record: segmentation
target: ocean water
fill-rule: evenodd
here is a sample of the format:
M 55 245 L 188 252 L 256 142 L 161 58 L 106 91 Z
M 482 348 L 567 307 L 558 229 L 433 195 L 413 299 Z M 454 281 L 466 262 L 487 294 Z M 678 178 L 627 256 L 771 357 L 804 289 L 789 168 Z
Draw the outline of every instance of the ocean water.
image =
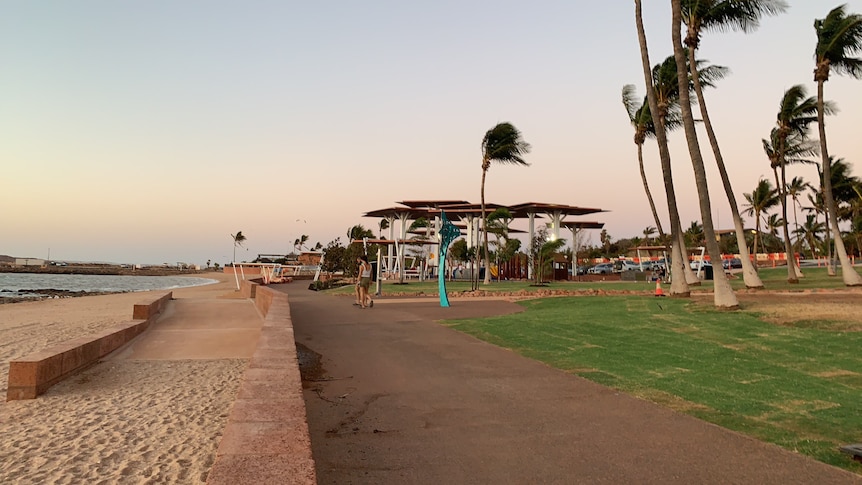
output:
M 46 274 L 8 273 L 0 273 L 0 298 L 40 297 L 44 295 L 39 290 L 61 290 L 77 292 L 128 292 L 170 289 L 195 286 L 200 286 L 219 282 L 217 280 L 206 278 L 181 276 L 145 276 Z

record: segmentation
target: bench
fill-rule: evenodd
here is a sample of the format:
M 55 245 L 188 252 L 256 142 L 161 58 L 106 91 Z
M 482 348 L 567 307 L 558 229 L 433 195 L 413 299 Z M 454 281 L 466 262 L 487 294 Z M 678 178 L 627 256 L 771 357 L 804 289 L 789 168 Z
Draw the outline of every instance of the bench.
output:
M 856 461 L 862 462 L 862 443 L 855 443 L 857 444 L 852 444 L 841 446 L 840 449 L 841 452 L 849 455 Z

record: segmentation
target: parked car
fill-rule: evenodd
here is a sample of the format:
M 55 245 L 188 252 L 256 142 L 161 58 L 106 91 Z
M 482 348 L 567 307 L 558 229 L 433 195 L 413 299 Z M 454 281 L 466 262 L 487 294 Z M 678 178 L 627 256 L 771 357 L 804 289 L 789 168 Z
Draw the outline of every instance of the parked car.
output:
M 722 264 L 724 269 L 737 269 L 742 268 L 742 264 L 740 258 L 732 258 L 728 259 L 724 259 Z
M 583 275 L 587 274 L 589 268 L 588 266 L 584 266 L 581 265 L 577 266 L 577 275 Z
M 640 265 L 631 261 L 625 260 L 621 260 L 614 263 L 614 268 L 615 272 L 636 271 L 640 271 Z
M 661 259 L 649 262 L 649 264 L 644 264 L 644 269 L 652 270 L 656 270 L 660 268 L 664 268 L 667 269 L 667 265 L 668 263 L 665 258 L 661 258 Z
M 696 271 L 700 268 L 712 265 L 709 261 L 701 260 L 693 260 L 690 264 L 691 269 Z
M 613 263 L 601 263 L 594 266 L 588 270 L 588 274 L 609 274 L 613 272 L 614 268 Z

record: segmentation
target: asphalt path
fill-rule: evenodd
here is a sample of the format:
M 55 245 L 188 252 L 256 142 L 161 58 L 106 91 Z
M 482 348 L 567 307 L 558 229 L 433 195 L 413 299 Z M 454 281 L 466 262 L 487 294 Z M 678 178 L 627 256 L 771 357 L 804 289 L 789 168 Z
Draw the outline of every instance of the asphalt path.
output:
M 296 340 L 303 353 L 308 380 L 304 381 L 304 393 L 318 481 L 326 484 L 861 484 L 862 477 L 599 385 L 458 332 L 437 323 L 442 318 L 469 318 L 520 312 L 523 308 L 511 302 L 486 300 L 459 300 L 442 309 L 436 299 L 379 299 L 373 308 L 361 309 L 352 305 L 353 299 L 308 291 L 306 281 L 272 287 L 288 293 Z M 319 353 L 319 367 L 307 356 Z

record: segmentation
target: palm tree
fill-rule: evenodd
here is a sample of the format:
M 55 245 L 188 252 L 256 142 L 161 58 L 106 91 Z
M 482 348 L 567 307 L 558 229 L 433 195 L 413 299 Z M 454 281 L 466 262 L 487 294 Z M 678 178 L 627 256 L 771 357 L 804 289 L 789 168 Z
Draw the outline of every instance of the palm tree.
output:
M 836 276 L 835 270 L 832 264 L 831 238 L 829 228 L 829 215 L 827 211 L 823 194 L 823 174 L 819 164 L 817 164 L 818 177 L 819 183 L 819 188 L 813 188 L 812 193 L 808 194 L 808 199 L 811 206 L 802 209 L 808 211 L 814 211 L 815 218 L 819 221 L 819 215 L 823 213 L 825 222 L 823 224 L 825 228 L 824 233 L 824 240 L 823 247 L 825 248 L 826 266 L 828 276 Z
M 652 81 L 657 97 L 659 113 L 657 118 L 667 132 L 682 126 L 682 110 L 680 104 L 680 94 L 679 71 L 674 56 L 669 56 L 661 63 L 655 66 L 652 71 Z M 719 66 L 703 66 L 699 71 L 700 83 L 705 86 L 713 86 L 716 81 L 723 78 L 727 72 L 726 68 Z M 680 224 L 672 234 L 672 238 L 680 247 L 682 258 L 686 259 L 687 253 L 683 230 Z M 701 285 L 700 280 L 687 264 L 682 264 L 682 271 L 688 285 Z M 694 89 L 693 84 L 689 83 L 688 89 L 689 93 Z M 701 59 L 698 64 L 706 64 Z M 689 72 L 686 68 L 685 73 Z
M 296 239 L 294 243 L 294 247 L 298 254 L 302 249 L 306 242 L 308 241 L 309 237 L 308 235 L 301 235 L 301 237 Z
M 486 223 L 485 188 L 486 174 L 492 162 L 529 166 L 528 162 L 523 159 L 523 155 L 529 153 L 531 146 L 523 139 L 519 130 L 510 123 L 503 122 L 488 130 L 482 140 L 482 167 L 481 190 L 481 209 L 483 225 L 483 240 L 485 267 L 485 275 L 484 284 L 490 284 L 490 266 L 488 250 L 488 239 Z
M 689 228 L 685 232 L 686 241 L 688 245 L 693 246 L 702 246 L 704 242 L 703 226 L 696 221 L 692 221 Z
M 804 222 L 802 226 L 798 227 L 796 231 L 797 237 L 806 241 L 809 247 L 812 258 L 816 258 L 820 240 L 819 235 L 820 233 L 825 231 L 825 224 L 818 221 L 815 214 L 807 214 Z
M 728 29 L 748 32 L 757 28 L 761 17 L 765 14 L 770 15 L 785 11 L 787 7 L 786 3 L 780 0 L 681 0 L 681 8 L 682 20 L 687 28 L 684 42 L 688 49 L 689 67 L 694 88 L 698 100 L 700 112 L 730 207 L 736 235 L 738 241 L 744 241 L 744 228 L 732 187 L 721 152 L 709 115 L 698 71 L 699 67 L 695 60 L 703 31 L 714 30 L 723 31 Z M 743 278 L 747 288 L 763 288 L 763 284 L 747 254 L 747 248 L 744 244 L 739 247 L 743 270 Z
M 798 198 L 807 190 L 811 189 L 811 185 L 809 183 L 805 182 L 803 178 L 799 176 L 794 176 L 790 183 L 786 186 L 787 195 L 791 197 L 792 200 L 794 220 L 794 234 L 799 230 L 798 215 L 798 211 L 802 208 Z M 797 236 L 796 245 L 801 247 L 801 242 Z
M 784 227 L 785 227 L 784 220 L 779 214 L 769 214 L 769 217 L 766 219 L 765 224 L 767 230 L 767 234 L 771 237 L 771 243 L 778 240 L 778 229 Z
M 644 239 L 643 244 L 648 246 L 651 241 L 651 237 L 656 233 L 656 227 L 651 226 L 647 226 L 643 231 Z M 660 235 L 660 237 L 663 241 L 663 235 Z
M 237 246 L 242 246 L 244 242 L 248 239 L 242 234 L 242 231 L 239 231 L 235 234 L 230 234 L 234 244 L 233 257 L 232 262 L 235 262 L 235 254 Z
M 715 234 L 705 168 L 697 136 L 689 94 L 690 78 L 685 53 L 679 31 L 682 22 L 681 9 L 681 0 L 672 0 L 672 24 L 673 28 L 672 39 L 675 60 L 677 65 L 680 101 L 686 140 L 694 171 L 696 186 L 698 190 L 698 198 L 707 249 L 711 260 L 717 264 L 721 261 L 721 254 Z M 714 303 L 716 307 L 732 309 L 738 308 L 738 301 L 724 271 L 715 271 L 713 275 L 714 297 Z
M 547 235 L 543 229 L 537 238 L 533 247 L 536 248 L 533 260 L 535 265 L 534 275 L 535 277 L 534 284 L 541 285 L 544 283 L 544 276 L 548 273 L 552 273 L 553 257 L 566 243 L 565 239 L 547 239 Z
M 635 0 L 635 18 L 641 58 L 642 68 L 647 94 L 648 105 L 653 121 L 656 139 L 658 145 L 671 228 L 672 253 L 671 262 L 671 286 L 669 292 L 671 296 L 690 296 L 690 291 L 685 278 L 684 247 L 679 244 L 678 239 L 681 234 L 678 207 L 673 184 L 670 154 L 667 141 L 666 129 L 659 116 L 660 113 L 658 95 L 655 88 L 651 69 L 647 42 L 643 22 L 641 0 Z
M 850 205 L 859 198 L 858 189 L 860 185 L 860 179 L 852 174 L 852 166 L 842 158 L 837 159 L 833 159 L 831 163 L 832 186 L 834 199 L 838 210 L 839 220 L 846 220 L 848 215 L 844 209 Z
M 809 126 L 816 121 L 817 101 L 815 97 L 808 97 L 803 85 L 795 85 L 786 90 L 781 100 L 777 117 L 776 126 L 771 133 L 771 153 L 767 148 L 767 141 L 763 140 L 764 148 L 769 156 L 781 202 L 785 251 L 788 258 L 788 283 L 798 283 L 798 278 L 801 274 L 796 265 L 787 225 L 787 198 L 786 165 L 798 163 L 813 163 L 804 157 L 816 154 L 816 147 L 807 139 Z M 832 109 L 831 105 L 827 105 L 827 112 L 831 113 Z
M 825 124 L 826 107 L 824 97 L 824 85 L 833 69 L 837 74 L 847 74 L 857 79 L 862 78 L 862 59 L 852 56 L 862 51 L 862 16 L 855 14 L 845 14 L 845 4 L 830 11 L 826 18 L 815 20 L 814 25 L 817 36 L 815 55 L 816 66 L 814 76 L 818 91 L 818 120 L 823 177 L 823 193 L 836 251 L 841 265 L 843 281 L 848 286 L 862 286 L 862 277 L 853 268 L 846 251 L 838 225 L 837 210 L 832 188 L 831 161 L 828 152 Z
M 765 179 L 760 179 L 756 187 L 752 193 L 747 193 L 743 194 L 748 204 L 744 212 L 746 215 L 753 216 L 755 220 L 755 233 L 754 238 L 753 251 L 756 258 L 757 250 L 757 244 L 761 234 L 761 224 L 762 216 L 772 208 L 779 204 L 776 189 L 772 187 L 769 181 Z
M 838 218 L 841 221 L 846 221 L 850 222 L 850 231 L 856 241 L 855 245 L 857 250 L 859 249 L 859 235 L 857 230 L 860 220 L 860 212 L 862 212 L 862 182 L 858 177 L 851 175 L 851 166 L 843 159 L 832 160 L 832 183 L 833 193 L 836 205 Z
M 624 86 L 622 92 L 622 100 L 628 114 L 630 122 L 635 129 L 634 142 L 637 146 L 637 150 L 639 169 L 643 186 L 656 226 L 661 241 L 665 241 L 666 239 L 649 186 L 644 167 L 642 147 L 647 137 L 655 137 L 655 130 L 652 118 L 649 109 L 648 100 L 644 99 L 639 107 L 635 102 L 635 86 L 630 84 Z

